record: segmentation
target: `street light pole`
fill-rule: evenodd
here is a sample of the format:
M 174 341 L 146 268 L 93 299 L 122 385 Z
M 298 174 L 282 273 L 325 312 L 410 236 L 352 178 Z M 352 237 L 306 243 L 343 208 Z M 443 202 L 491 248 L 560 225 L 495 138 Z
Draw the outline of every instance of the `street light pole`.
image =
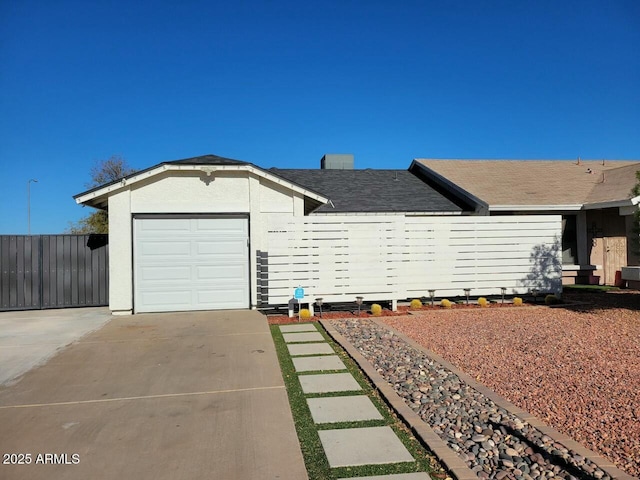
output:
M 31 182 L 35 182 L 36 183 L 39 181 L 35 179 L 30 179 L 27 183 L 27 190 L 28 210 L 28 235 L 31 235 L 30 224 L 30 186 Z

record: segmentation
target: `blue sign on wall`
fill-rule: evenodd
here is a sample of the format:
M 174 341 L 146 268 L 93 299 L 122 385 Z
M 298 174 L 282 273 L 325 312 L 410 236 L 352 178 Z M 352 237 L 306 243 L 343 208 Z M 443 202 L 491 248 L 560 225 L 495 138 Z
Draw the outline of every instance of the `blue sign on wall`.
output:
M 300 300 L 304 298 L 304 289 L 300 287 L 299 287 L 294 290 L 294 298 Z

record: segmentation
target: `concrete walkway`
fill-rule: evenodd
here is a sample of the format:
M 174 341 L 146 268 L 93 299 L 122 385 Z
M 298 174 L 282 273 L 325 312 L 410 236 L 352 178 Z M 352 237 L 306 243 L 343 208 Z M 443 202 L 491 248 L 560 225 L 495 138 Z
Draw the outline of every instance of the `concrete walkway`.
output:
M 361 393 L 361 388 L 356 380 L 347 370 L 345 365 L 313 324 L 279 326 L 289 351 L 303 391 L 307 396 L 307 402 L 313 419 L 316 424 L 325 424 L 374 420 L 383 420 L 382 416 L 375 406 L 367 396 Z M 414 458 L 389 426 L 331 429 L 322 429 L 318 431 L 329 465 L 333 468 L 414 462 Z M 414 473 L 387 475 L 368 477 L 357 477 L 363 480 L 430 480 L 428 473 Z M 345 393 L 340 396 L 319 397 L 313 395 L 339 392 Z
M 98 478 L 175 479 L 211 478 L 228 479 L 307 479 L 306 472 L 273 342 L 266 318 L 257 312 L 229 311 L 142 315 L 115 318 L 101 329 L 86 336 L 58 353 L 45 364 L 30 371 L 18 383 L 0 388 L 0 453 L 31 454 L 31 465 L 0 465 L 0 479 Z

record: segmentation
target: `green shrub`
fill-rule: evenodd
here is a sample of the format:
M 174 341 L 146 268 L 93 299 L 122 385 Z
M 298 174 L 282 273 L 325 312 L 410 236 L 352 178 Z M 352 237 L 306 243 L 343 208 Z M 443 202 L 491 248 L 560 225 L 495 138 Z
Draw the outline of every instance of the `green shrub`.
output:
M 382 312 L 382 308 L 381 305 L 377 304 L 372 304 L 371 309 L 371 311 L 372 315 L 376 316 L 380 316 Z
M 309 309 L 301 309 L 300 312 L 300 319 L 307 320 L 311 318 L 311 313 Z
M 419 309 L 423 307 L 422 302 L 418 299 L 413 299 L 410 303 L 410 308 L 415 309 Z
M 545 297 L 545 304 L 548 305 L 555 305 L 559 303 L 560 302 L 559 298 L 555 295 L 554 294 L 550 294 Z
M 514 297 L 513 301 L 513 305 L 517 306 L 521 306 L 523 305 L 523 301 L 522 298 L 518 297 Z
M 479 297 L 481 298 L 478 298 L 478 302 L 477 302 L 480 307 L 487 307 L 489 303 L 487 299 L 483 297 Z
M 451 308 L 452 306 L 452 302 L 447 299 L 442 299 L 440 303 L 441 307 L 446 308 Z

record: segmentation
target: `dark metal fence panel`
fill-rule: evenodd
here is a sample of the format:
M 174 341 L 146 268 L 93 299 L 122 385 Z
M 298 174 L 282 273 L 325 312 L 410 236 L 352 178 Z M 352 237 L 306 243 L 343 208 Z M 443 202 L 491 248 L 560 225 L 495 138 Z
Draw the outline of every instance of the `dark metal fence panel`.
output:
M 39 267 L 39 237 L 9 235 L 0 237 L 0 310 L 18 310 L 40 308 Z
M 11 236 L 0 236 L 0 310 L 17 310 L 59 308 L 89 306 L 103 306 L 108 304 L 108 235 L 67 235 Z

